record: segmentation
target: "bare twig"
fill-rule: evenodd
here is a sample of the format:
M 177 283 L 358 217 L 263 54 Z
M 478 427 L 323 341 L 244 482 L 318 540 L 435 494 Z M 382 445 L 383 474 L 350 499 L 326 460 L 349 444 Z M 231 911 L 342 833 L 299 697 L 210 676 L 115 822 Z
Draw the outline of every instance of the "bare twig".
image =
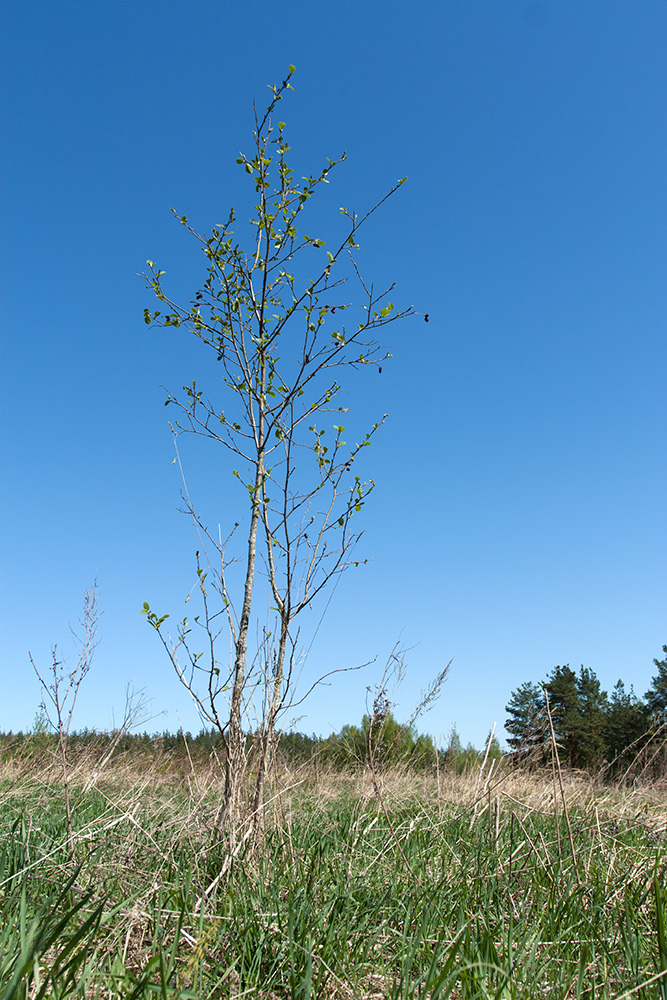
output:
M 29 659 L 42 687 L 43 695 L 42 707 L 49 724 L 56 734 L 65 798 L 68 846 L 73 856 L 75 851 L 72 821 L 72 808 L 70 788 L 70 770 L 67 750 L 73 714 L 80 688 L 91 667 L 95 649 L 99 641 L 97 637 L 99 620 L 102 613 L 98 604 L 98 590 L 96 580 L 84 596 L 83 616 L 78 631 L 70 625 L 70 631 L 79 650 L 78 662 L 71 670 L 67 670 L 67 660 L 59 658 L 57 646 L 52 648 L 52 664 L 47 678 L 40 672 L 31 653 Z

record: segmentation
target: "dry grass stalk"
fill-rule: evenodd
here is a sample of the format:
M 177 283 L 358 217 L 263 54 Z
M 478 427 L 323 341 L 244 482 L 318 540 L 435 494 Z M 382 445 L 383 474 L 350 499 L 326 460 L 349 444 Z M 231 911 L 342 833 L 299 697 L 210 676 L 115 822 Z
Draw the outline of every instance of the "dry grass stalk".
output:
M 576 878 L 578 885 L 581 885 L 576 853 L 568 809 L 567 802 L 564 791 L 562 777 L 562 772 L 551 712 L 547 688 L 544 687 L 545 702 L 551 734 L 553 751 L 557 768 L 558 782 L 561 794 L 571 850 Z

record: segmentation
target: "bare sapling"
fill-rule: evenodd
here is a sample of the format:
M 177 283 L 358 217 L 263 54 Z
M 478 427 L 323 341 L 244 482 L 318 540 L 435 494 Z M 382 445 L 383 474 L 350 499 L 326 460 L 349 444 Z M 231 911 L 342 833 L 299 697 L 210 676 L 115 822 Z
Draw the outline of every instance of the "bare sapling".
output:
M 103 613 L 99 608 L 99 595 L 96 581 L 84 595 L 83 612 L 78 629 L 70 625 L 70 630 L 78 651 L 78 660 L 72 669 L 68 667 L 67 659 L 60 656 L 57 645 L 53 646 L 51 667 L 48 673 L 40 671 L 31 653 L 29 653 L 30 661 L 42 687 L 43 695 L 41 706 L 49 726 L 56 733 L 58 756 L 61 768 L 65 799 L 68 846 L 71 854 L 75 853 L 73 830 L 68 745 L 73 715 L 80 688 L 91 667 L 95 650 L 99 642 L 97 635 L 100 617 Z
M 122 718 L 118 724 L 114 718 L 110 733 L 110 742 L 99 759 L 98 759 L 89 775 L 83 788 L 83 793 L 88 791 L 97 784 L 103 772 L 114 756 L 124 736 L 140 726 L 144 726 L 153 718 L 148 714 L 147 707 L 148 703 L 143 690 L 135 691 L 128 683 L 125 690 L 125 700 Z
M 180 394 L 169 391 L 165 402 L 178 412 L 170 426 L 175 437 L 195 433 L 215 444 L 239 486 L 239 513 L 221 512 L 230 529 L 211 528 L 195 508 L 183 477 L 184 510 L 192 518 L 200 541 L 196 567 L 201 613 L 181 620 L 172 636 L 164 625 L 168 615 L 156 615 L 146 602 L 143 612 L 159 635 L 178 676 L 194 701 L 203 723 L 219 732 L 225 755 L 225 788 L 217 825 L 234 839 L 242 818 L 248 747 L 254 745 L 254 783 L 248 806 L 254 818 L 260 816 L 269 768 L 280 732 L 280 721 L 292 705 L 304 657 L 296 621 L 349 565 L 365 561 L 352 556 L 361 534 L 354 519 L 373 490 L 374 482 L 356 474 L 356 463 L 385 418 L 374 423 L 355 444 L 346 444 L 342 376 L 355 369 L 381 370 L 390 353 L 374 340 L 377 330 L 414 312 L 397 310 L 389 298 L 394 285 L 378 291 L 363 279 L 355 257 L 360 229 L 374 211 L 403 184 L 402 179 L 363 217 L 342 207 L 335 223 L 336 236 L 328 250 L 322 237 L 301 232 L 303 215 L 316 191 L 346 157 L 328 161 L 321 171 L 298 182 L 289 164 L 285 122 L 274 120 L 274 111 L 289 89 L 293 66 L 286 79 L 274 88 L 265 115 L 255 114 L 253 153 L 237 158 L 254 189 L 249 242 L 244 249 L 235 235 L 235 213 L 208 235 L 198 232 L 184 216 L 176 216 L 201 247 L 208 263 L 204 282 L 190 303 L 180 306 L 169 297 L 163 285 L 163 273 L 151 260 L 145 277 L 163 308 L 144 312 L 147 325 L 185 329 L 210 351 L 215 388 L 211 396 L 193 379 Z M 355 285 L 363 303 L 351 321 L 348 283 Z
M 421 886 L 421 882 L 408 861 L 393 824 L 382 790 L 379 773 L 383 751 L 387 750 L 385 742 L 387 726 L 392 717 L 392 705 L 397 690 L 405 678 L 405 651 L 397 644 L 393 649 L 388 659 L 379 685 L 375 688 L 372 709 L 369 715 L 368 740 L 368 757 L 373 787 L 393 840 L 409 872 L 417 884 Z M 450 660 L 438 673 L 422 693 L 419 701 L 405 727 L 397 727 L 398 732 L 393 735 L 400 737 L 401 730 L 410 730 L 421 715 L 431 709 L 439 698 L 452 661 Z M 438 807 L 439 805 L 439 773 L 438 750 L 435 746 L 435 752 L 438 786 Z M 392 693 L 388 693 L 391 683 Z

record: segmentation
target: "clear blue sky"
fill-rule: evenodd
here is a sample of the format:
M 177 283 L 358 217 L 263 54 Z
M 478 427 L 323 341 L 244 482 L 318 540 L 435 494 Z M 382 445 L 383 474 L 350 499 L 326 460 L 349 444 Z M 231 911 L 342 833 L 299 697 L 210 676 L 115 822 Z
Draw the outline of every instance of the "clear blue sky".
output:
M 231 204 L 247 218 L 253 193 L 234 159 L 250 145 L 253 100 L 266 104 L 267 87 L 295 63 L 294 92 L 281 106 L 299 172 L 306 174 L 346 149 L 349 156 L 316 209 L 321 234 L 341 204 L 362 211 L 405 174 L 410 180 L 368 227 L 361 246 L 365 272 L 379 283 L 398 281 L 394 301 L 431 314 L 388 329 L 395 360 L 352 386 L 349 405 L 366 420 L 389 411 L 390 419 L 364 461 L 378 488 L 364 514 L 363 552 L 374 561 L 342 578 L 311 654 L 309 673 L 385 657 L 399 638 L 411 651 L 397 715 L 406 715 L 431 675 L 454 658 L 442 699 L 421 725 L 443 739 L 455 723 L 464 742 L 481 743 L 494 721 L 501 727 L 510 690 L 564 663 L 594 669 L 608 690 L 620 676 L 643 694 L 667 634 L 665 619 L 665 349 L 667 10 L 663 0 L 449 0 L 427 3 L 290 0 L 88 3 L 15 0 L 5 7 L 2 36 L 2 456 L 1 729 L 31 726 L 40 697 L 27 650 L 45 667 L 53 641 L 67 646 L 67 621 L 77 619 L 84 589 L 97 577 L 103 606 L 102 639 L 74 724 L 105 727 L 122 708 L 126 682 L 146 690 L 158 728 L 198 728 L 194 714 L 140 608 L 143 601 L 178 618 L 193 581 L 195 537 L 177 508 L 179 487 L 161 385 L 176 389 L 200 373 L 201 358 L 179 332 L 150 331 L 141 318 L 152 299 L 137 276 L 149 257 L 159 262 L 176 297 L 191 296 L 202 277 L 201 257 L 168 211 L 172 206 L 203 230 L 224 219 Z M 186 440 L 182 452 L 199 506 L 213 523 L 238 520 L 238 498 L 213 453 Z M 373 669 L 340 680 L 311 699 L 298 728 L 325 733 L 360 719 Z

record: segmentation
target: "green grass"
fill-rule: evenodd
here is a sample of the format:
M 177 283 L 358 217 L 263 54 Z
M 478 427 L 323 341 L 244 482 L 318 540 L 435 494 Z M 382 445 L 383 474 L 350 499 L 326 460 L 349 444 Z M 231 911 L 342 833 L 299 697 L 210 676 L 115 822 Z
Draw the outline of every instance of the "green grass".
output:
M 659 833 L 664 823 L 660 795 L 615 791 L 572 780 L 567 788 L 575 850 L 573 858 L 565 819 L 547 779 L 510 778 L 499 787 L 501 813 L 497 840 L 483 808 L 473 820 L 474 783 L 451 778 L 437 800 L 435 778 L 386 775 L 383 780 L 390 825 L 363 776 L 313 776 L 276 800 L 261 845 L 243 844 L 234 858 L 211 834 L 218 789 L 212 774 L 191 774 L 187 780 L 118 766 L 88 789 L 80 776 L 74 815 L 77 836 L 76 859 L 69 857 L 61 789 L 51 777 L 25 773 L 0 783 L 0 999 L 55 997 L 177 998 L 181 997 L 406 998 L 600 998 L 667 998 L 667 922 L 666 855 Z

